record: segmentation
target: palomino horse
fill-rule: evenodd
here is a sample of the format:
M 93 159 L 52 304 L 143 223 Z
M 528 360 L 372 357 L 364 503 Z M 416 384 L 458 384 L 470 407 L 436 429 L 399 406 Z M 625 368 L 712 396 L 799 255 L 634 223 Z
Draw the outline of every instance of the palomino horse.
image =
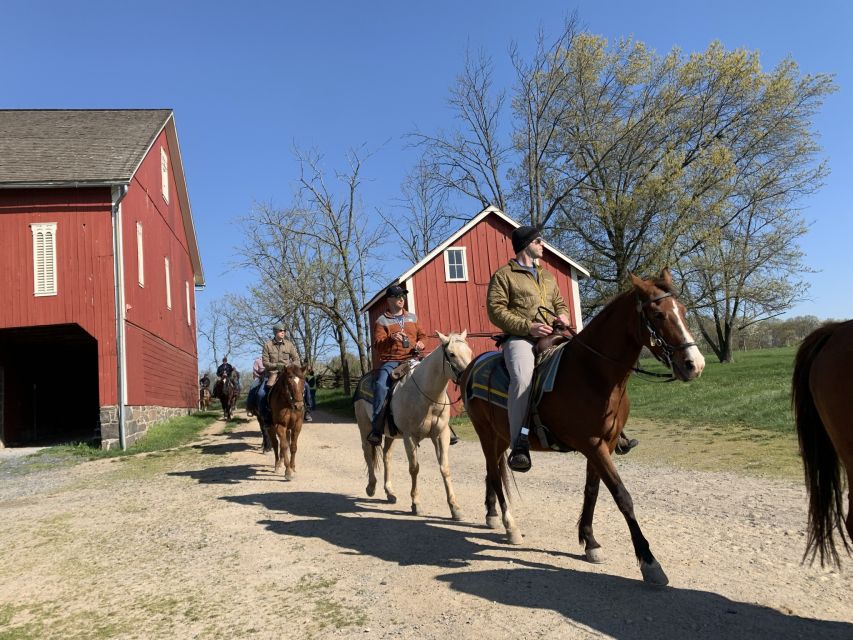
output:
M 291 365 L 279 374 L 267 397 L 272 415 L 272 423 L 266 431 L 275 455 L 275 472 L 285 466 L 285 480 L 291 480 L 296 471 L 295 464 L 298 438 L 302 428 L 305 408 L 303 396 L 305 384 L 305 369 L 296 365 Z
M 658 279 L 644 280 L 631 275 L 632 289 L 616 297 L 564 348 L 551 392 L 544 394 L 538 406 L 538 416 L 560 443 L 583 454 L 587 459 L 583 506 L 578 526 L 580 544 L 585 545 L 585 557 L 592 562 L 603 562 L 603 557 L 593 533 L 593 515 L 602 479 L 627 522 L 644 581 L 655 584 L 667 584 L 668 579 L 653 555 L 636 519 L 631 498 L 610 458 L 629 413 L 628 379 L 644 346 L 669 367 L 677 379 L 688 381 L 701 375 L 705 362 L 686 326 L 683 307 L 674 296 L 670 273 L 666 268 Z M 508 539 L 512 544 L 520 544 L 521 537 L 504 497 L 509 485 L 506 451 L 511 441 L 506 410 L 473 396 L 466 402 L 469 415 L 479 436 L 486 462 L 486 522 L 492 529 L 500 526 L 494 503 L 499 502 Z M 462 383 L 465 390 L 475 362 L 465 373 Z M 537 438 L 531 438 L 531 449 L 544 450 Z
M 437 331 L 441 346 L 433 351 L 408 374 L 396 383 L 391 400 L 391 412 L 399 433 L 393 438 L 386 432 L 382 454 L 384 465 L 384 489 L 389 502 L 395 503 L 397 499 L 393 492 L 390 477 L 390 454 L 395 438 L 402 438 L 408 459 L 411 478 L 411 512 L 417 516 L 421 513 L 417 484 L 419 468 L 417 449 L 421 440 L 430 437 L 434 446 L 445 488 L 448 503 L 454 520 L 461 520 L 462 514 L 452 486 L 449 463 L 450 419 L 450 402 L 446 391 L 450 380 L 457 381 L 472 359 L 472 351 L 466 340 L 467 330 L 460 334 L 451 333 L 448 337 Z M 372 404 L 366 398 L 355 401 L 355 413 L 360 431 L 363 453 L 367 464 L 369 479 L 366 491 L 369 497 L 374 495 L 380 458 L 380 446 L 371 446 L 366 439 L 371 430 Z
M 219 396 L 224 416 L 226 420 L 231 420 L 233 411 L 236 405 L 238 393 L 236 385 L 227 375 L 222 375 Z
M 207 388 L 201 388 L 199 391 L 199 410 L 205 411 L 209 409 L 211 401 L 211 391 Z
M 825 324 L 805 338 L 796 354 L 792 383 L 792 401 L 809 499 L 808 539 L 804 559 L 810 555 L 812 561 L 818 552 L 822 566 L 827 558 L 835 565 L 840 564 L 833 534 L 836 527 L 845 550 L 850 553 L 850 548 L 842 527 L 842 465 L 846 468 L 848 493 L 847 534 L 853 541 L 853 417 L 853 377 L 849 371 L 853 357 L 853 321 Z

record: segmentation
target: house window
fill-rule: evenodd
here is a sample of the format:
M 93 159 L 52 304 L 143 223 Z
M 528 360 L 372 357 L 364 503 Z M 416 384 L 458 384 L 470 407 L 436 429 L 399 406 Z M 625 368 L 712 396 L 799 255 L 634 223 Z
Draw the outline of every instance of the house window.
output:
M 191 317 L 190 294 L 190 289 L 189 282 L 185 281 L 186 306 L 186 317 L 187 325 L 191 327 Z
M 144 265 L 143 242 L 143 228 L 141 222 L 136 222 L 137 251 L 138 282 L 140 287 L 144 287 L 145 282 L 144 275 Z
M 170 262 L 169 257 L 164 257 L 165 273 L 166 297 L 166 304 L 168 309 L 171 310 L 172 308 L 171 285 L 170 282 Z
M 40 296 L 57 295 L 56 250 L 56 231 L 57 223 L 40 223 L 30 225 L 33 238 L 34 284 L 34 296 Z
M 160 148 L 161 155 L 161 185 L 162 195 L 167 204 L 169 201 L 169 184 L 168 161 L 168 157 L 164 148 Z
M 450 282 L 457 281 L 468 281 L 466 251 L 466 247 L 455 247 L 447 249 L 444 253 L 446 281 Z

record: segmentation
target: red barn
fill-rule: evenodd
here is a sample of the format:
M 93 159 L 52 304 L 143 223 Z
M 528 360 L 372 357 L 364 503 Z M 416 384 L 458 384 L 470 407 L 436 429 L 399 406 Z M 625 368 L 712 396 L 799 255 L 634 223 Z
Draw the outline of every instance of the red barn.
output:
M 172 110 L 0 110 L 0 324 L 0 446 L 98 437 L 103 448 L 132 444 L 151 424 L 191 411 L 197 404 L 197 365 L 195 287 L 203 286 L 204 281 Z
M 492 336 L 500 331 L 489 321 L 486 309 L 487 288 L 492 274 L 514 256 L 510 238 L 513 230 L 521 225 L 491 205 L 483 210 L 418 263 L 388 284 L 401 283 L 408 291 L 407 308 L 417 314 L 419 323 L 428 335 L 427 352 L 439 346 L 435 331 L 446 333 L 468 329 L 468 341 L 476 355 L 495 348 Z M 569 308 L 573 327 L 579 331 L 582 327 L 582 322 L 578 286 L 578 279 L 589 276 L 589 272 L 546 242 L 543 262 L 556 278 L 560 290 Z M 377 318 L 386 308 L 383 288 L 361 309 L 368 314 L 371 330 Z M 374 367 L 378 365 L 374 353 Z

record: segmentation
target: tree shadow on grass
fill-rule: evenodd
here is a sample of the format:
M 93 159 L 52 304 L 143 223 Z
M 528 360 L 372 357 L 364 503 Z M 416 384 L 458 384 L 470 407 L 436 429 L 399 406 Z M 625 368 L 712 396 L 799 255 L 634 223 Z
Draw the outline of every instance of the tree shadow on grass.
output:
M 273 493 L 221 497 L 226 501 L 247 505 L 260 505 L 275 513 L 306 519 L 266 519 L 258 522 L 270 531 L 283 535 L 323 540 L 341 549 L 341 553 L 371 556 L 400 566 L 420 565 L 459 570 L 437 577 L 457 591 L 506 605 L 552 610 L 567 619 L 618 638 L 696 638 L 700 640 L 723 638 L 853 638 L 853 624 L 809 619 L 786 615 L 768 607 L 734 601 L 715 593 L 693 589 L 647 587 L 639 577 L 634 579 L 570 569 L 562 566 L 512 556 L 523 551 L 542 551 L 501 545 L 502 534 L 488 530 L 475 530 L 463 523 L 396 515 L 350 496 L 313 492 Z M 478 571 L 468 570 L 476 561 L 505 563 L 512 558 L 514 567 Z

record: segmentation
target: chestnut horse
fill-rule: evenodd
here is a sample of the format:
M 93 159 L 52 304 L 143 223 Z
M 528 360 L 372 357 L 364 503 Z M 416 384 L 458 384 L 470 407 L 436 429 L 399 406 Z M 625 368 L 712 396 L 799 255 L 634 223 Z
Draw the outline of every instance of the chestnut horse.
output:
M 629 413 L 628 381 L 644 346 L 669 367 L 676 378 L 683 381 L 695 379 L 703 370 L 705 362 L 686 326 L 684 306 L 675 297 L 670 271 L 665 268 L 658 279 L 643 280 L 631 274 L 632 289 L 617 296 L 564 348 L 551 392 L 544 394 L 538 406 L 540 420 L 562 444 L 583 454 L 587 459 L 583 506 L 578 526 L 579 538 L 589 562 L 603 562 L 600 546 L 593 534 L 593 515 L 601 480 L 605 484 L 626 520 L 644 580 L 652 584 L 665 585 L 668 579 L 652 553 L 636 519 L 631 498 L 610 458 Z M 494 503 L 499 502 L 509 542 L 520 545 L 521 537 L 504 497 L 510 485 L 505 451 L 511 442 L 506 410 L 466 393 L 466 404 L 470 418 L 478 434 L 486 461 L 486 522 L 492 529 L 500 526 Z M 465 390 L 475 361 L 466 372 L 462 383 Z M 531 438 L 531 449 L 544 450 L 536 438 Z
M 209 409 L 211 401 L 211 391 L 207 388 L 201 388 L 199 392 L 199 410 L 207 411 Z
M 834 528 L 838 530 L 843 547 L 849 554 L 851 548 L 845 536 L 842 525 L 843 503 L 842 465 L 846 468 L 848 493 L 847 534 L 853 541 L 853 417 L 853 379 L 850 369 L 853 358 L 853 321 L 828 323 L 806 337 L 797 351 L 792 381 L 792 401 L 809 500 L 808 537 L 804 559 L 810 555 L 812 563 L 817 553 L 823 566 L 828 557 L 832 564 L 841 565 L 835 545 Z
M 297 450 L 297 441 L 303 425 L 305 407 L 303 396 L 305 384 L 305 369 L 297 365 L 290 365 L 278 375 L 276 382 L 268 392 L 267 398 L 271 412 L 272 420 L 266 431 L 275 456 L 275 472 L 285 467 L 285 480 L 291 480 L 296 471 L 295 458 Z

